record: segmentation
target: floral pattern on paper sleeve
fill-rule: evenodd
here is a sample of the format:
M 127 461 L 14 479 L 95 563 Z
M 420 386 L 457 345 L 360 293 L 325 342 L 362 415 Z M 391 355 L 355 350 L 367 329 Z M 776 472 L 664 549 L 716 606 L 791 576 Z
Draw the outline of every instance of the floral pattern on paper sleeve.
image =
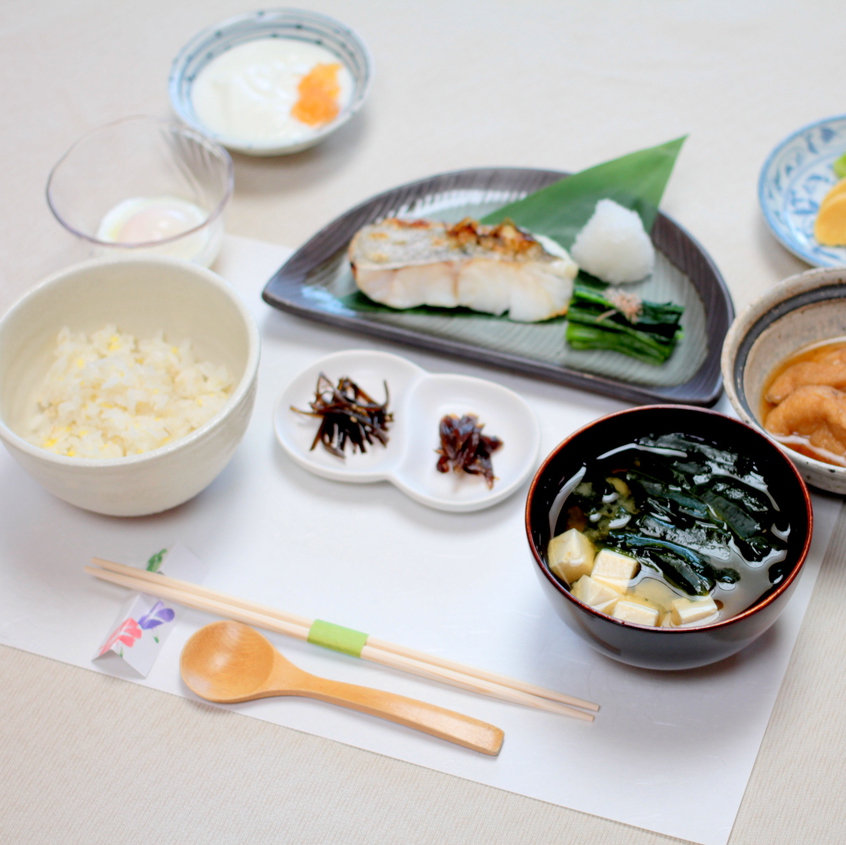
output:
M 175 617 L 175 612 L 161 601 L 157 601 L 152 609 L 138 620 L 138 624 L 142 630 L 152 629 L 164 623 L 172 621 Z
M 100 651 L 100 655 L 104 654 L 112 648 L 117 642 L 121 642 L 124 646 L 132 646 L 136 640 L 142 636 L 142 630 L 138 623 L 133 618 L 128 618 L 112 633 Z
M 171 621 L 175 618 L 175 611 L 167 606 L 161 601 L 157 601 L 153 608 L 137 620 L 130 617 L 123 621 L 107 640 L 101 649 L 98 656 L 102 656 L 111 649 L 119 642 L 124 646 L 131 647 L 141 638 L 145 630 L 151 630 L 161 625 Z M 153 634 L 154 639 L 158 641 L 157 637 Z

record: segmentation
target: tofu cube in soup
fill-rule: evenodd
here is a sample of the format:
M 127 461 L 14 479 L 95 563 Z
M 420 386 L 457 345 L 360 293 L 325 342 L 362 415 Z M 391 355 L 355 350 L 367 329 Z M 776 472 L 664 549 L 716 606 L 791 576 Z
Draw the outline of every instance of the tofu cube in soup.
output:
M 573 528 L 553 538 L 549 543 L 548 550 L 548 558 L 551 571 L 559 578 L 572 585 L 583 576 L 590 575 L 594 564 L 595 550 L 590 540 L 579 530 Z
M 625 600 L 620 600 L 616 604 L 612 615 L 616 618 L 631 623 L 653 627 L 657 626 L 659 619 L 659 611 L 642 603 Z
M 672 620 L 675 625 L 683 625 L 701 621 L 709 618 L 719 611 L 714 599 L 709 596 L 698 600 L 691 600 L 684 598 L 675 599 L 672 603 Z
M 589 575 L 584 575 L 576 581 L 571 590 L 572 594 L 579 600 L 605 613 L 610 613 L 620 597 L 619 593 L 607 586 L 596 581 Z
M 639 563 L 635 558 L 607 549 L 603 549 L 596 555 L 591 575 L 594 580 L 611 588 L 619 593 L 624 593 L 628 589 L 629 583 L 638 571 Z

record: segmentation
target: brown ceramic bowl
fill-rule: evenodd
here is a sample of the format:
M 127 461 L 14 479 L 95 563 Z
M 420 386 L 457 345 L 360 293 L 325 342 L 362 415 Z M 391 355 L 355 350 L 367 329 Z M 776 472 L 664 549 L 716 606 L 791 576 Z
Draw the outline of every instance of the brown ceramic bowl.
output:
M 575 432 L 557 446 L 541 465 L 530 486 L 525 513 L 525 523 L 535 571 L 543 589 L 559 616 L 580 638 L 605 655 L 629 665 L 654 669 L 687 669 L 714 663 L 738 652 L 763 634 L 778 618 L 796 587 L 812 538 L 813 515 L 809 493 L 803 479 L 785 453 L 759 431 L 738 420 L 713 411 L 686 406 L 639 406 L 603 417 Z M 546 550 L 563 503 L 556 500 L 565 483 L 575 475 L 587 461 L 639 436 L 683 433 L 752 457 L 765 478 L 770 492 L 781 510 L 791 515 L 785 576 L 743 612 L 715 623 L 695 627 L 659 628 L 647 627 L 613 618 L 576 599 L 565 585 L 549 569 Z
M 846 322 L 846 267 L 814 269 L 792 276 L 773 286 L 734 320 L 726 336 L 721 353 L 722 375 L 726 393 L 738 416 L 745 422 L 765 432 L 761 405 L 764 391 L 775 368 L 787 359 L 810 347 L 842 339 Z M 842 496 L 846 495 L 846 467 L 828 463 L 793 450 L 786 441 L 783 446 L 803 477 L 810 485 Z M 780 439 L 768 434 L 774 440 Z

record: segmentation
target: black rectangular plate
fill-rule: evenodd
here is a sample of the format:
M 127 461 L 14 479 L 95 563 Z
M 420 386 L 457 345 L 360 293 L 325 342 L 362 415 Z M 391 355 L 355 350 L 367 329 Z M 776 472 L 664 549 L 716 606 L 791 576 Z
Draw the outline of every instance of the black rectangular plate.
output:
M 559 171 L 513 168 L 481 168 L 441 174 L 384 192 L 343 214 L 300 247 L 266 284 L 262 298 L 273 307 L 306 318 L 361 333 L 594 392 L 637 404 L 680 403 L 708 406 L 716 402 L 722 390 L 720 359 L 722 342 L 734 315 L 733 303 L 721 275 L 708 255 L 690 235 L 664 214 L 658 214 L 651 236 L 656 249 L 656 269 L 650 278 L 629 288 L 645 298 L 660 301 L 670 300 L 685 305 L 682 340 L 669 361 L 657 367 L 605 350 L 577 351 L 566 347 L 563 321 L 526 324 L 484 315 L 462 316 L 400 311 L 356 310 L 343 300 L 356 290 L 346 253 L 351 238 L 362 226 L 391 216 L 454 220 L 467 216 L 479 217 L 568 175 Z

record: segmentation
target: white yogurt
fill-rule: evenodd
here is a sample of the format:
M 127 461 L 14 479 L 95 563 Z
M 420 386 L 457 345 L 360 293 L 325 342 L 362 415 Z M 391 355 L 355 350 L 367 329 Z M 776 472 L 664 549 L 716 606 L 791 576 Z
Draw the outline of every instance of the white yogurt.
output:
M 318 45 L 294 39 L 276 38 L 263 38 L 237 45 L 216 57 L 200 71 L 193 85 L 191 94 L 195 115 L 207 128 L 220 137 L 247 144 L 265 145 L 295 143 L 315 135 L 326 124 L 314 126 L 296 119 L 291 113 L 300 96 L 298 89 L 301 80 L 318 65 L 340 65 L 337 75 L 340 92 L 337 98 L 340 115 L 352 98 L 353 84 L 351 74 L 335 54 Z
M 97 240 L 118 244 L 154 244 L 176 236 L 202 225 L 209 215 L 195 204 L 182 198 L 168 195 L 143 197 L 133 197 L 122 201 L 107 212 L 103 218 L 96 234 Z M 205 227 L 191 235 L 163 245 L 155 252 L 178 258 L 206 263 L 205 253 L 213 236 L 212 227 Z

